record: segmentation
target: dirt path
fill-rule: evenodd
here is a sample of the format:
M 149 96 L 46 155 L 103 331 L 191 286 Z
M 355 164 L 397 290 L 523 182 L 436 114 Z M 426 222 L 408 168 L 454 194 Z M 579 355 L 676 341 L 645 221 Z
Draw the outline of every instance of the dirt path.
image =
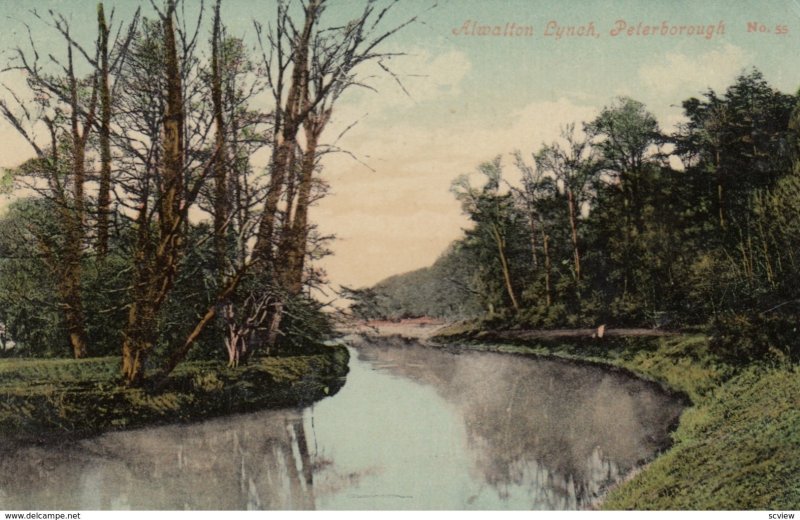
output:
M 655 329 L 639 328 L 605 328 L 602 333 L 597 329 L 565 329 L 543 330 L 524 330 L 502 331 L 495 332 L 494 335 L 501 337 L 505 337 L 515 339 L 547 339 L 570 338 L 579 338 L 603 336 L 616 337 L 654 337 L 671 336 L 677 333 Z
M 639 328 L 581 328 L 573 329 L 533 330 L 529 329 L 498 331 L 491 331 L 494 338 L 519 340 L 584 338 L 599 337 L 660 337 L 671 336 L 678 333 L 655 329 Z M 449 323 L 423 318 L 418 319 L 402 320 L 398 322 L 382 321 L 363 322 L 347 327 L 346 333 L 365 334 L 380 336 L 400 336 L 413 339 L 424 340 L 428 339 L 441 329 L 449 325 Z

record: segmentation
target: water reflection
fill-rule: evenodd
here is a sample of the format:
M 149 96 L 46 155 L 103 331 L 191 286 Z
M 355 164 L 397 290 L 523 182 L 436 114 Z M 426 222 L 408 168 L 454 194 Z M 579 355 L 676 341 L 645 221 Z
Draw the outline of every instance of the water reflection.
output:
M 218 420 L 190 426 L 171 426 L 106 435 L 57 450 L 35 448 L 23 450 L 2 462 L 2 487 L 6 496 L 1 506 L 7 509 L 167 509 L 314 509 L 313 470 L 302 415 L 294 411 L 269 416 L 239 416 L 230 420 Z
M 541 509 L 573 509 L 587 506 L 611 484 L 667 444 L 669 428 L 677 420 L 681 405 L 642 381 L 597 368 L 544 360 L 534 362 L 514 356 L 479 353 L 456 355 L 410 348 L 375 348 L 360 351 L 360 356 L 386 371 L 430 386 L 459 409 L 466 428 L 469 451 L 474 458 L 473 469 L 486 484 L 495 490 L 499 500 Z
M 187 426 L 170 426 L 109 434 L 58 448 L 24 448 L 0 461 L 0 509 L 530 509 L 572 509 L 584 507 L 606 487 L 665 444 L 668 430 L 681 406 L 642 382 L 594 368 L 490 354 L 452 354 L 415 347 L 370 346 L 353 353 L 348 381 L 338 394 L 304 410 L 280 410 L 230 417 Z

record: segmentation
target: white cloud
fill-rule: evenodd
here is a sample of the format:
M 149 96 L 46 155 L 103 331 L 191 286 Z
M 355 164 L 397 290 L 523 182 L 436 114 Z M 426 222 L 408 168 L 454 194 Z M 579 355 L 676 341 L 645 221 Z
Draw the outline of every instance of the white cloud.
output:
M 576 129 L 581 130 L 581 123 L 592 120 L 599 112 L 598 107 L 584 104 L 577 104 L 568 98 L 562 97 L 555 101 L 538 102 L 530 103 L 521 110 L 514 114 L 516 123 L 512 128 L 512 132 L 524 134 L 525 139 L 521 145 L 523 149 L 530 148 L 538 149 L 541 144 L 548 144 L 558 139 L 564 126 L 570 123 L 575 123 Z
M 642 99 L 658 119 L 663 131 L 668 132 L 674 131 L 679 123 L 686 121 L 679 103 L 690 96 L 698 96 L 710 88 L 716 91 L 724 91 L 752 60 L 752 56 L 742 48 L 730 44 L 726 44 L 707 52 L 695 55 L 673 52 L 665 54 L 662 60 L 644 65 L 639 68 L 638 75 Z
M 417 124 L 412 121 L 400 123 L 396 119 L 390 127 L 371 125 L 356 129 L 343 140 L 341 145 L 366 161 L 377 172 L 367 174 L 367 168 L 342 155 L 332 156 L 325 161 L 326 170 L 338 183 L 343 172 L 348 177 L 364 175 L 381 179 L 387 173 L 383 170 L 391 168 L 391 177 L 406 176 L 429 176 L 443 173 L 452 176 L 474 169 L 478 164 L 499 154 L 506 154 L 515 150 L 534 151 L 544 143 L 549 143 L 558 138 L 565 124 L 591 120 L 598 112 L 597 107 L 576 103 L 566 98 L 554 100 L 532 102 L 510 113 L 497 115 L 490 126 L 471 117 L 468 111 L 454 114 L 433 124 Z
M 508 154 L 518 149 L 525 153 L 535 152 L 542 144 L 557 140 L 564 124 L 591 120 L 598 112 L 597 107 L 576 103 L 565 97 L 552 101 L 536 101 L 508 114 L 498 114 L 495 120 L 503 122 L 489 127 L 471 119 L 468 111 L 454 114 L 451 119 L 432 125 L 416 125 L 410 121 L 382 129 L 372 125 L 347 136 L 345 146 L 356 154 L 372 156 L 368 163 L 376 170 L 371 171 L 343 155 L 329 157 L 325 162 L 324 176 L 330 181 L 334 191 L 313 210 L 312 218 L 320 224 L 323 231 L 337 233 L 341 239 L 331 246 L 336 254 L 322 262 L 333 282 L 357 286 L 371 284 L 387 276 L 431 264 L 450 242 L 461 235 L 461 229 L 469 224 L 449 190 L 450 183 L 457 175 L 474 171 L 477 165 L 499 154 L 504 155 L 509 179 L 515 177 Z
M 682 99 L 682 96 L 696 95 L 709 87 L 720 90 L 729 85 L 735 77 L 751 60 L 747 52 L 741 48 L 730 44 L 725 45 L 701 54 L 691 55 L 675 52 L 667 53 L 661 61 L 644 65 L 639 69 L 638 76 L 646 92 L 665 99 Z
M 453 98 L 461 94 L 461 83 L 472 67 L 466 53 L 453 49 L 436 54 L 429 50 L 417 48 L 404 51 L 403 55 L 391 57 L 383 61 L 383 65 L 392 72 L 390 74 L 375 62 L 370 62 L 358 71 L 359 77 L 370 89 L 355 87 L 345 93 L 337 106 L 335 118 L 343 128 L 367 113 L 372 117 L 379 115 L 392 114 L 399 110 L 407 109 L 416 105 L 445 98 Z

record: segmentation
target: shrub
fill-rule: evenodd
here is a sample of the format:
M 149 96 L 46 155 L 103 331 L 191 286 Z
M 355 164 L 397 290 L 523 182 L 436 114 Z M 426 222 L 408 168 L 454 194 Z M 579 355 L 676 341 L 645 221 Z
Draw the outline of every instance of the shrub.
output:
M 775 361 L 779 362 L 792 361 L 800 361 L 800 342 L 798 338 L 798 321 L 796 317 L 785 315 L 746 315 L 738 313 L 718 316 L 712 321 L 710 343 L 712 353 L 729 362 L 741 365 L 756 361 Z

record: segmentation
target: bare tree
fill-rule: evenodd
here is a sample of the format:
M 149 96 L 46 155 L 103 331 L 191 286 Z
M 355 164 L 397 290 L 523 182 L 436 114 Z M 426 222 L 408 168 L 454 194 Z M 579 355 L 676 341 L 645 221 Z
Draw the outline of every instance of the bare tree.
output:
M 184 185 L 184 126 L 185 122 L 183 88 L 174 24 L 175 2 L 170 0 L 165 11 L 160 14 L 163 36 L 164 70 L 166 89 L 161 146 L 162 157 L 159 172 L 157 208 L 158 218 L 157 236 L 152 241 L 149 214 L 149 200 L 145 198 L 136 218 L 137 234 L 135 269 L 129 314 L 124 336 L 122 355 L 122 372 L 127 384 L 140 384 L 144 376 L 144 367 L 147 356 L 154 346 L 157 336 L 157 314 L 174 282 L 183 248 L 183 214 L 186 208 Z
M 339 96 L 350 86 L 364 86 L 354 69 L 371 60 L 388 72 L 377 46 L 414 19 L 382 33 L 381 24 L 395 1 L 382 8 L 370 0 L 359 15 L 344 26 L 323 27 L 320 22 L 327 0 L 310 0 L 296 4 L 279 0 L 276 21 L 266 30 L 256 23 L 261 52 L 261 70 L 255 70 L 241 39 L 227 36 L 220 16 L 221 0 L 214 4 L 208 60 L 203 61 L 200 46 L 204 5 L 195 20 L 186 18 L 185 0 L 150 0 L 155 19 L 140 18 L 138 10 L 129 26 L 112 37 L 113 14 L 107 19 L 102 3 L 97 10 L 98 35 L 94 48 L 87 52 L 71 35 L 66 19 L 54 13 L 46 22 L 64 37 L 67 49 L 61 76 L 44 73 L 35 47 L 28 55 L 20 51 L 14 69 L 26 72 L 37 108 L 11 93 L 17 105 L 0 104 L 1 113 L 30 142 L 38 158 L 19 169 L 58 206 L 66 245 L 42 241 L 41 248 L 52 253 L 51 265 L 64 267 L 60 276 L 65 314 L 76 355 L 84 355 L 86 343 L 80 297 L 81 259 L 93 249 L 103 259 L 112 247 L 129 252 L 131 276 L 124 307 L 128 311 L 122 339 L 122 374 L 127 385 L 142 385 L 148 358 L 163 338 L 160 326 L 177 287 L 187 275 L 187 250 L 212 240 L 216 270 L 195 321 L 186 325 L 186 336 L 165 348 L 168 359 L 159 372 L 162 380 L 183 360 L 202 331 L 216 319 L 229 331 L 228 346 L 232 365 L 249 355 L 261 332 L 274 344 L 287 298 L 300 295 L 306 286 L 320 282 L 323 272 L 306 266 L 306 259 L 326 254 L 325 242 L 309 219 L 309 209 L 326 190 L 319 178 L 322 136 Z M 250 156 L 265 144 L 273 148 L 269 168 L 263 173 L 254 171 Z M 274 102 L 270 115 L 250 108 L 253 97 L 268 89 Z M 48 130 L 50 145 L 41 145 L 32 131 L 43 123 Z M 87 63 L 92 73 L 82 79 L 76 72 L 78 58 Z M 239 296 L 236 289 L 247 279 L 246 289 Z M 120 239 L 110 243 L 112 226 Z M 209 216 L 212 226 L 200 222 Z M 96 215 L 96 228 L 88 225 Z
M 97 209 L 97 249 L 99 257 L 104 257 L 108 252 L 109 228 L 109 216 L 111 205 L 110 195 L 111 191 L 111 105 L 109 47 L 110 28 L 106 21 L 103 3 L 98 3 L 98 27 L 99 37 L 98 47 L 99 59 L 98 82 L 101 112 L 100 118 L 99 133 L 100 160 L 101 162 Z
M 158 15 L 157 23 L 145 21 L 132 49 L 125 80 L 131 87 L 120 101 L 123 105 L 117 139 L 129 161 L 128 176 L 120 176 L 120 186 L 126 191 L 121 198 L 134 215 L 133 224 L 136 237 L 133 247 L 134 270 L 127 323 L 124 331 L 122 372 L 127 384 L 138 385 L 143 382 L 145 361 L 158 340 L 158 315 L 170 294 L 180 271 L 186 246 L 189 212 L 212 174 L 218 150 L 207 148 L 213 117 L 207 104 L 203 84 L 198 78 L 198 61 L 195 57 L 198 25 L 194 33 L 188 32 L 184 20 L 178 20 L 177 0 L 167 0 L 164 10 L 153 5 Z M 168 374 L 185 355 L 186 342 L 175 348 L 165 370 Z M 201 318 L 186 340 L 190 346 L 214 314 L 210 318 Z
M 27 52 L 20 47 L 15 49 L 15 60 L 4 70 L 24 73 L 34 98 L 31 103 L 4 85 L 6 90 L 17 106 L 13 109 L 6 100 L 0 101 L 0 111 L 5 118 L 32 147 L 37 158 L 28 162 L 19 169 L 20 178 L 23 183 L 31 181 L 30 187 L 52 202 L 58 211 L 63 242 L 60 247 L 52 247 L 52 237 L 36 236 L 40 246 L 56 276 L 65 325 L 73 355 L 77 358 L 85 357 L 88 352 L 84 311 L 81 293 L 81 262 L 86 244 L 87 202 L 85 187 L 87 180 L 87 144 L 96 119 L 98 88 L 97 56 L 101 48 L 101 37 L 97 40 L 94 51 L 87 51 L 73 38 L 68 21 L 62 16 L 52 13 L 48 19 L 33 11 L 34 16 L 64 38 L 67 58 L 63 61 L 50 54 L 49 61 L 59 73 L 50 73 L 43 63 L 31 36 Z M 84 59 L 95 71 L 87 77 L 80 78 L 77 71 L 76 54 Z M 38 143 L 34 131 L 37 124 L 44 124 L 49 134 L 49 147 Z M 37 177 L 45 183 L 36 182 Z
M 274 344 L 278 336 L 285 298 L 298 296 L 302 292 L 309 235 L 309 208 L 313 201 L 314 174 L 319 168 L 320 142 L 337 100 L 348 88 L 369 86 L 357 76 L 357 70 L 372 61 L 386 73 L 398 79 L 385 64 L 385 59 L 395 54 L 379 51 L 380 45 L 403 28 L 416 21 L 416 16 L 387 30 L 381 30 L 380 24 L 397 2 L 393 0 L 380 9 L 377 2 L 368 2 L 358 16 L 343 26 L 324 27 L 321 22 L 328 0 L 311 0 L 302 3 L 303 25 L 296 24 L 290 13 L 290 2 L 278 1 L 276 22 L 265 30 L 259 23 L 255 24 L 261 50 L 262 64 L 275 104 L 270 179 L 253 255 L 264 259 L 265 277 L 281 296 L 275 299 L 272 307 L 267 344 Z M 297 138 L 301 128 L 304 132 L 304 143 Z

